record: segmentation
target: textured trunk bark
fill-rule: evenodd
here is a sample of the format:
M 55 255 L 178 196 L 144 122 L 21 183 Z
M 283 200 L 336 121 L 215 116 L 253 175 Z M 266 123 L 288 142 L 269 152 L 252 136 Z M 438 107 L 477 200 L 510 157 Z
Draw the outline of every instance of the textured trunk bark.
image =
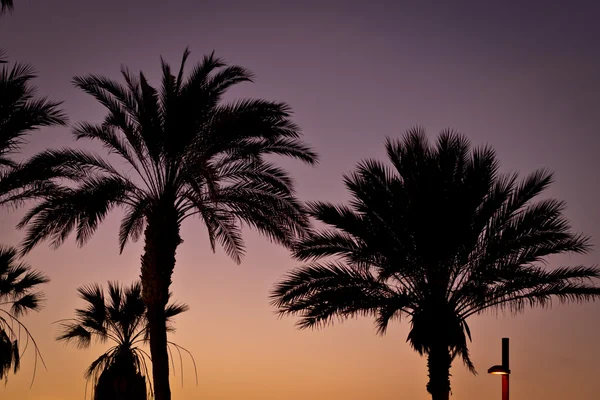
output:
M 96 385 L 93 400 L 147 400 L 147 391 L 146 380 L 137 369 L 133 354 L 129 351 L 124 351 L 119 354 L 112 365 L 102 372 Z
M 168 354 L 165 310 L 168 299 L 169 287 L 171 283 L 171 278 L 175 264 L 176 249 L 181 242 L 177 220 L 177 214 L 173 208 L 156 208 L 147 218 L 147 226 L 144 233 L 145 241 L 144 253 L 141 260 L 142 298 L 147 308 L 148 326 L 150 338 L 150 350 L 152 361 L 154 400 L 171 400 L 171 395 L 169 381 L 169 358 Z
M 443 345 L 436 345 L 431 347 L 428 358 L 429 382 L 427 388 L 428 392 L 432 395 L 432 400 L 449 400 L 450 396 L 450 377 L 451 357 L 448 347 Z

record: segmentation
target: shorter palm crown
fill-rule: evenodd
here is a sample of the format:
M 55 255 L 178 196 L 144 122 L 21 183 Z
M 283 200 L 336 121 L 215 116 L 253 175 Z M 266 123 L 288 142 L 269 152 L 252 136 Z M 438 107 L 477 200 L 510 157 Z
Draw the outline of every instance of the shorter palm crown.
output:
M 79 295 L 86 303 L 86 308 L 76 309 L 74 319 L 61 321 L 61 333 L 57 340 L 67 342 L 73 342 L 78 348 L 89 348 L 94 339 L 100 343 L 111 341 L 115 344 L 92 363 L 85 372 L 85 378 L 93 383 L 97 399 L 99 393 L 112 385 L 109 378 L 116 379 L 120 376 L 127 377 L 133 382 L 143 382 L 143 391 L 145 399 L 146 387 L 144 378 L 148 373 L 146 361 L 149 357 L 147 352 L 140 346 L 148 341 L 146 309 L 141 296 L 141 285 L 138 281 L 126 289 L 117 283 L 109 282 L 107 296 L 99 285 L 95 284 L 78 288 Z M 172 303 L 167 306 L 166 313 L 168 321 L 173 317 L 188 310 L 188 305 Z M 169 325 L 169 331 L 173 331 L 173 327 Z M 139 397 L 140 389 L 136 393 Z M 106 385 L 101 384 L 106 381 Z

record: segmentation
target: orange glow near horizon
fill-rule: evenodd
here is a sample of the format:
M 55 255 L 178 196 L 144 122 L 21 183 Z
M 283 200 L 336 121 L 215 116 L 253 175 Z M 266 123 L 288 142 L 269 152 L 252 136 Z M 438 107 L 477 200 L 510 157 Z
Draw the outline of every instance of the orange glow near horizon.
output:
M 179 252 L 173 287 L 176 299 L 187 302 L 192 309 L 176 320 L 177 331 L 170 339 L 193 352 L 198 369 L 198 387 L 195 383 L 193 363 L 183 354 L 184 380 L 182 388 L 179 358 L 175 358 L 175 373 L 172 377 L 173 398 L 238 399 L 298 400 L 307 398 L 344 400 L 405 398 L 425 400 L 429 398 L 425 390 L 427 375 L 425 359 L 420 357 L 405 343 L 407 324 L 403 321 L 393 324 L 385 337 L 376 336 L 369 319 L 351 320 L 320 331 L 297 331 L 293 318 L 277 319 L 268 303 L 267 294 L 271 285 L 283 271 L 293 266 L 286 251 L 257 238 L 250 237 L 248 255 L 242 266 L 237 266 L 221 252 L 213 256 L 206 247 L 192 242 L 190 232 L 185 232 L 187 239 Z M 584 315 L 598 311 L 598 305 L 591 304 L 583 306 L 556 306 L 553 311 L 531 310 L 518 317 L 485 315 L 471 319 L 473 338 L 471 353 L 480 375 L 473 376 L 457 361 L 452 368 L 453 398 L 471 400 L 493 397 L 497 391 L 497 381 L 484 372 L 500 358 L 500 337 L 511 337 L 512 389 L 513 399 L 541 399 L 540 394 L 548 392 L 548 382 L 558 382 L 559 376 L 577 363 L 578 374 L 568 374 L 578 381 L 590 380 L 596 368 L 594 350 L 586 350 L 586 344 L 594 340 L 593 329 Z M 33 387 L 28 389 L 32 374 L 33 357 L 25 355 L 21 372 L 16 376 L 11 375 L 7 386 L 0 390 L 4 397 L 29 400 L 74 400 L 82 398 L 85 387 L 83 371 L 105 346 L 97 345 L 88 350 L 81 350 L 52 341 L 57 332 L 53 321 L 72 316 L 73 309 L 81 303 L 76 299 L 75 288 L 83 283 L 104 282 L 109 278 L 129 282 L 136 278 L 135 261 L 142 249 L 139 244 L 129 247 L 123 256 L 103 250 L 111 241 L 112 233 L 105 226 L 87 247 L 77 250 L 70 244 L 56 251 L 40 247 L 27 258 L 35 266 L 45 265 L 44 270 L 54 279 L 46 291 L 48 299 L 46 309 L 24 320 L 37 339 L 48 367 L 47 371 L 39 365 Z M 65 261 L 82 267 L 72 269 L 68 291 L 59 268 Z M 592 399 L 592 388 L 580 387 L 579 394 Z M 561 331 L 552 331 L 555 324 L 566 324 Z M 570 343 L 562 348 L 553 345 L 556 341 Z M 116 217 L 107 226 L 115 227 Z M 94 254 L 105 254 L 99 261 Z M 133 267 L 122 268 L 124 261 Z M 555 385 L 552 392 L 563 390 Z

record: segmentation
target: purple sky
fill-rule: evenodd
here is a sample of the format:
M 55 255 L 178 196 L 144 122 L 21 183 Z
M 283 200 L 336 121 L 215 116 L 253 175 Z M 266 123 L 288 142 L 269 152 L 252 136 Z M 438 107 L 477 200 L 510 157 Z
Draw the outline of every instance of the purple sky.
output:
M 600 191 L 597 172 L 600 168 L 600 7 L 596 1 L 511 1 L 495 2 L 461 1 L 265 1 L 15 0 L 15 12 L 0 19 L 0 45 L 12 60 L 32 63 L 38 69 L 40 92 L 63 102 L 72 122 L 98 120 L 105 113 L 97 103 L 71 86 L 70 79 L 77 74 L 96 73 L 118 78 L 120 64 L 145 71 L 153 82 L 159 76 L 159 55 L 176 64 L 186 46 L 190 46 L 192 63 L 211 50 L 228 61 L 248 68 L 256 74 L 256 83 L 243 85 L 231 92 L 229 99 L 253 96 L 290 102 L 307 139 L 322 155 L 317 169 L 286 162 L 296 177 L 301 198 L 340 201 L 347 198 L 341 179 L 363 157 L 383 157 L 383 138 L 398 135 L 418 123 L 432 136 L 446 126 L 465 132 L 476 145 L 490 143 L 497 151 L 505 169 L 526 172 L 545 166 L 556 172 L 556 182 L 547 194 L 566 200 L 574 228 L 600 239 Z M 184 244 L 179 253 L 173 291 L 193 309 L 179 319 L 177 341 L 193 351 L 200 368 L 200 385 L 196 388 L 190 379 L 178 394 L 209 399 L 254 399 L 307 398 L 345 400 L 369 397 L 375 400 L 406 398 L 425 399 L 425 362 L 404 345 L 406 330 L 402 323 L 384 339 L 375 336 L 368 319 L 314 333 L 294 331 L 292 319 L 277 322 L 265 298 L 271 285 L 284 271 L 295 265 L 285 252 L 253 234 L 248 235 L 248 255 L 242 266 L 236 266 L 220 252 L 212 256 L 199 223 L 184 225 Z M 497 395 L 500 382 L 484 373 L 489 364 L 500 362 L 500 337 L 510 335 L 513 341 L 513 399 L 586 398 L 595 397 L 600 387 L 596 339 L 600 324 L 600 303 L 581 307 L 555 307 L 552 312 L 533 311 L 516 318 L 479 317 L 472 320 L 474 339 L 472 353 L 481 375 L 472 378 L 460 364 L 453 369 L 454 398 L 472 400 Z M 0 389 L 0 394 L 27 399 L 75 399 L 83 393 L 82 371 L 97 352 L 66 349 L 51 340 L 55 332 L 49 322 L 72 315 L 77 285 L 114 279 L 129 281 L 137 276 L 141 246 L 135 244 L 117 256 L 117 215 L 112 216 L 89 245 L 77 251 L 72 241 L 55 252 L 42 244 L 27 259 L 54 279 L 47 289 L 48 307 L 40 314 L 27 318 L 44 348 L 50 371 L 40 372 L 33 390 L 28 391 L 28 369 Z M 51 129 L 33 135 L 23 154 L 28 156 L 47 146 L 71 146 L 68 129 Z M 0 211 L 0 243 L 17 244 L 21 234 L 11 229 L 21 212 Z M 597 250 L 588 256 L 553 259 L 550 264 L 599 263 Z M 57 366 L 79 356 L 65 372 Z M 296 376 L 288 386 L 285 376 Z M 360 388 L 375 387 L 365 395 Z

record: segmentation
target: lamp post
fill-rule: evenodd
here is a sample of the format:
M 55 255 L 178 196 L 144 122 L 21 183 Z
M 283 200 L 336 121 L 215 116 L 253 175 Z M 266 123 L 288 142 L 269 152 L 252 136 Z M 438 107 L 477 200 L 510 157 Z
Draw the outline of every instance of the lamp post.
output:
M 509 364 L 509 338 L 502 338 L 502 365 L 496 365 L 488 369 L 488 374 L 502 375 L 502 400 L 509 400 L 509 377 L 510 373 Z

